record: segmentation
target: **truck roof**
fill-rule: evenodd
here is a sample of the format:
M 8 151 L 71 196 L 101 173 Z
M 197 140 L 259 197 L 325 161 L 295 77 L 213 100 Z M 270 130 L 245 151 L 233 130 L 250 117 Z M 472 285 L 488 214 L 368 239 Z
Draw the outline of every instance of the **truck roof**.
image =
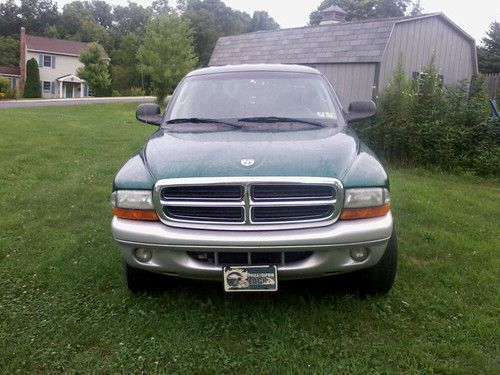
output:
M 299 73 L 320 74 L 316 69 L 309 67 L 300 65 L 282 64 L 244 64 L 240 65 L 235 65 L 217 66 L 204 68 L 192 71 L 186 76 L 194 76 L 221 73 L 244 72 L 264 71 L 271 72 L 286 72 Z

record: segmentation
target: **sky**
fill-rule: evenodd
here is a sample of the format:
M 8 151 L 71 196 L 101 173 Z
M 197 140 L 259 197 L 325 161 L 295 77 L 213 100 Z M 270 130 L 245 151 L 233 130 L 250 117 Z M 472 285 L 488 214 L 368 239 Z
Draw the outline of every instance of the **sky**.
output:
M 462 0 L 420 0 L 425 13 L 438 12 L 442 12 L 454 22 L 473 37 L 474 37 L 479 44 L 489 28 L 490 23 L 496 20 L 500 21 L 500 0 L 474 0 L 473 2 Z M 223 0 L 230 8 L 241 10 L 251 14 L 256 10 L 265 10 L 279 23 L 282 28 L 297 27 L 308 25 L 309 15 L 321 2 L 321 0 Z M 107 0 L 107 2 L 114 5 L 120 4 L 125 5 L 128 0 Z M 150 4 L 153 0 L 135 0 L 135 2 L 145 6 Z M 60 7 L 73 0 L 56 0 Z M 175 0 L 170 0 L 171 5 L 175 5 Z

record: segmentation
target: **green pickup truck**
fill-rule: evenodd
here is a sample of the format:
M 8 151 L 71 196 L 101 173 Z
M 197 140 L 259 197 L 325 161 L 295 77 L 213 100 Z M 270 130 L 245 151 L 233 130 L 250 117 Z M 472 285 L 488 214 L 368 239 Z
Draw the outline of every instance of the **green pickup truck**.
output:
M 158 127 L 139 152 L 126 162 L 114 179 L 112 197 L 113 213 L 112 232 L 123 257 L 127 287 L 133 292 L 146 292 L 153 282 L 168 282 L 168 278 L 157 278 L 154 274 L 206 280 L 219 280 L 227 292 L 258 291 L 277 291 L 279 280 L 315 278 L 351 272 L 361 295 L 386 294 L 393 285 L 397 267 L 397 243 L 390 207 L 389 179 L 384 169 L 373 153 L 358 138 L 348 124 L 373 116 L 376 111 L 374 102 L 352 102 L 347 112 L 343 111 L 335 92 L 326 78 L 314 68 L 289 65 L 242 65 L 199 69 L 188 74 L 177 87 L 164 114 L 156 104 L 141 104 L 135 113 L 138 120 Z

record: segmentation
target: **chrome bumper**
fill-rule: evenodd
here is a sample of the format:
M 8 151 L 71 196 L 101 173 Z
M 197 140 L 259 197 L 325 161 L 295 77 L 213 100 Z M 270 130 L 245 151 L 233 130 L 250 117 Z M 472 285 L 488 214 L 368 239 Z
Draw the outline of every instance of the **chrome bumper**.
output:
M 386 216 L 378 218 L 348 221 L 339 221 L 329 226 L 296 230 L 254 231 L 226 231 L 183 229 L 171 227 L 159 222 L 143 222 L 121 219 L 114 217 L 112 221 L 112 233 L 126 262 L 131 266 L 154 272 L 195 279 L 222 280 L 222 267 L 196 260 L 188 255 L 187 251 L 207 251 L 232 252 L 313 251 L 313 255 L 305 260 L 278 267 L 279 279 L 292 279 L 309 278 L 349 272 L 374 266 L 383 256 L 393 229 L 393 220 L 390 212 Z M 370 256 L 364 262 L 356 262 L 350 258 L 350 250 L 356 247 L 365 247 L 370 249 Z M 148 263 L 141 263 L 134 258 L 134 248 L 145 247 L 152 249 L 153 257 Z

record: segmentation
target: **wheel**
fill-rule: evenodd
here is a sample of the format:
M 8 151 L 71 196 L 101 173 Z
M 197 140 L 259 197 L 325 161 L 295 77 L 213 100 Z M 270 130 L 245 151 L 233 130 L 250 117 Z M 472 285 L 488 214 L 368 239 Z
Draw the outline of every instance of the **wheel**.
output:
M 394 230 L 384 254 L 380 261 L 374 266 L 368 269 L 358 271 L 357 279 L 359 283 L 358 286 L 358 291 L 362 296 L 387 294 L 393 286 L 397 270 L 398 249 L 396 232 Z
M 129 265 L 124 261 L 123 263 L 123 267 L 126 285 L 129 290 L 130 291 L 135 294 L 143 293 L 151 290 L 154 285 L 154 279 L 155 275 L 149 272 L 133 267 Z

